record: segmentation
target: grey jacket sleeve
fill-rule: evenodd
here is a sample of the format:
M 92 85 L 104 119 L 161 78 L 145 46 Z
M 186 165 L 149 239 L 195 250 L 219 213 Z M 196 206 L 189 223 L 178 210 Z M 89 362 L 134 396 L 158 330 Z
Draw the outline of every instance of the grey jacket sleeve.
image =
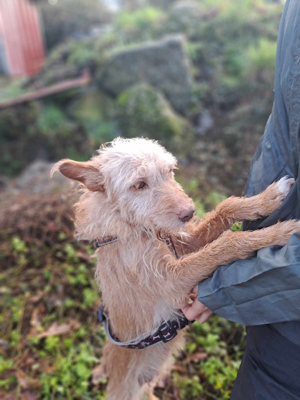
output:
M 296 182 L 282 206 L 266 219 L 244 224 L 243 229 L 253 230 L 269 226 L 277 222 L 294 218 L 300 219 L 300 185 L 298 177 L 300 166 L 300 45 L 300 1 L 287 0 L 282 17 L 279 32 L 277 49 L 275 83 L 275 97 L 272 113 L 266 126 L 265 132 L 254 155 L 246 189 L 246 196 L 252 196 L 264 190 L 268 185 L 286 175 L 294 177 Z M 287 245 L 282 248 L 277 246 L 259 250 L 256 257 L 246 260 L 239 260 L 230 265 L 219 267 L 212 277 L 199 284 L 198 299 L 217 314 L 227 319 L 246 325 L 258 325 L 300 320 L 300 232 L 293 235 Z

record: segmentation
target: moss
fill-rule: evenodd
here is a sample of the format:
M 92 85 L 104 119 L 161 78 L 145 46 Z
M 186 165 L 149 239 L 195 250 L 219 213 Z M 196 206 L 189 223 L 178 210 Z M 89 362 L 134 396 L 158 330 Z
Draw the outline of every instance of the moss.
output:
M 125 136 L 130 137 L 145 136 L 162 141 L 172 147 L 177 143 L 180 143 L 185 135 L 191 135 L 191 129 L 187 121 L 183 118 L 176 114 L 162 94 L 157 91 L 149 85 L 142 83 L 134 86 L 119 95 L 117 101 L 120 126 Z
M 10 176 L 18 173 L 27 165 L 37 158 L 45 158 L 53 161 L 60 158 L 68 157 L 77 159 L 86 158 L 90 155 L 92 148 L 83 129 L 65 114 L 63 107 L 59 108 L 57 104 L 48 101 L 44 102 L 33 102 L 4 110 L 0 111 L 0 147 L 1 151 L 0 156 L 0 168 L 2 173 Z
M 253 45 L 249 47 L 246 54 L 247 66 L 245 70 L 246 74 L 250 74 L 251 75 L 257 77 L 257 75 L 263 71 L 268 72 L 272 71 L 270 75 L 273 80 L 273 73 L 275 63 L 276 55 L 276 51 L 277 45 L 276 41 L 271 41 L 262 37 L 257 44 L 258 45 Z
M 121 40 L 127 43 L 130 42 L 153 39 L 154 38 L 161 33 L 163 23 L 165 16 L 162 10 L 158 8 L 152 7 L 146 7 L 131 11 L 124 11 L 119 14 L 116 19 L 114 28 L 116 33 L 120 36 Z
M 89 140 L 91 147 L 94 149 L 98 148 L 101 144 L 112 140 L 117 136 L 116 108 L 113 101 L 102 93 L 96 90 L 93 90 L 85 93 L 69 106 L 68 113 L 80 126 L 82 126 Z
M 0 91 L 0 100 L 2 101 L 9 100 L 22 95 L 25 93 L 23 87 L 22 89 L 23 79 L 17 79 L 19 80 L 8 81 L 7 84 L 3 85 L 4 86 L 3 88 L 1 84 Z
M 0 111 L 0 162 L 0 169 L 2 174 L 10 175 L 18 173 L 26 164 L 32 160 L 33 153 L 32 149 L 37 143 L 32 141 L 35 133 L 34 124 L 40 110 L 39 106 L 35 101 L 29 104 L 17 107 L 5 109 Z
M 57 106 L 53 104 L 49 104 L 49 106 L 44 108 L 42 112 L 39 116 L 36 123 L 38 128 L 42 134 L 47 135 L 55 135 L 56 130 L 60 130 L 67 125 L 67 121 L 65 116 L 62 111 Z
M 203 5 L 199 2 L 191 1 L 178 1 L 171 9 L 166 22 L 166 29 L 171 33 L 175 33 L 182 32 L 189 36 L 193 36 L 194 32 L 196 31 L 200 21 L 202 22 L 203 17 L 204 9 Z

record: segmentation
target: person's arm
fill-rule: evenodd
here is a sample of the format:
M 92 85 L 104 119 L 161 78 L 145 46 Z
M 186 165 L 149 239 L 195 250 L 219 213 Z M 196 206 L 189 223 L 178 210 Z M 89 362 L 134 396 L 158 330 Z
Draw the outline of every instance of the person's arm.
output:
M 275 246 L 259 250 L 256 257 L 250 259 L 237 261 L 230 265 L 220 267 L 211 278 L 205 280 L 198 285 L 198 300 L 214 313 L 229 320 L 246 325 L 258 325 L 290 321 L 300 320 L 300 232 L 293 235 L 287 245 L 281 248 Z

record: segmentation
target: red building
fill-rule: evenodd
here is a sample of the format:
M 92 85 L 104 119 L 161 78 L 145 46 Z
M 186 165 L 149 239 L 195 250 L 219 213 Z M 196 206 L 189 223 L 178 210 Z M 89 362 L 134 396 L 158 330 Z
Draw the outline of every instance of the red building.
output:
M 26 76 L 35 75 L 40 69 L 44 62 L 44 50 L 41 25 L 37 8 L 30 0 L 0 0 L 0 73 L 4 73 L 15 76 Z

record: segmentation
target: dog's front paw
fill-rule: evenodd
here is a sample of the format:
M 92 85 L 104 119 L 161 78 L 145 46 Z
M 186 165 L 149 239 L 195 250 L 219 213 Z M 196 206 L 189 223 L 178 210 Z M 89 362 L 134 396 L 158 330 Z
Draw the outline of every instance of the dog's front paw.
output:
M 278 194 L 278 201 L 281 202 L 286 198 L 291 188 L 294 184 L 295 183 L 295 179 L 288 176 L 286 176 L 282 178 L 277 182 L 276 181 L 276 186 L 279 193 Z
M 273 235 L 274 240 L 273 244 L 284 246 L 286 244 L 287 244 L 291 236 L 295 233 L 300 231 L 300 221 L 298 220 L 290 220 L 288 221 L 280 222 L 273 226 L 266 229 L 274 229 L 274 237 Z
M 290 178 L 289 176 L 285 176 L 278 181 L 269 186 L 263 193 L 265 211 L 264 215 L 269 215 L 279 207 L 287 196 L 289 192 L 295 181 L 294 178 Z

